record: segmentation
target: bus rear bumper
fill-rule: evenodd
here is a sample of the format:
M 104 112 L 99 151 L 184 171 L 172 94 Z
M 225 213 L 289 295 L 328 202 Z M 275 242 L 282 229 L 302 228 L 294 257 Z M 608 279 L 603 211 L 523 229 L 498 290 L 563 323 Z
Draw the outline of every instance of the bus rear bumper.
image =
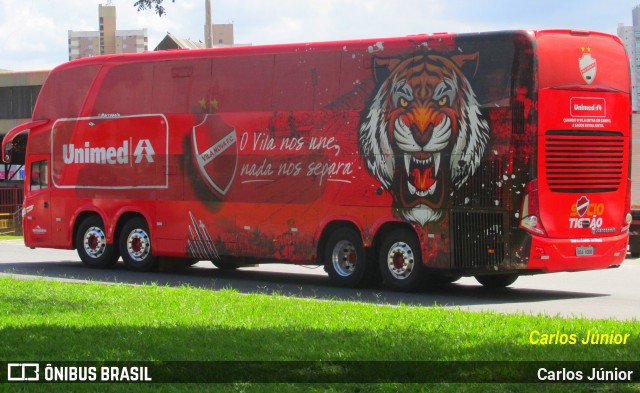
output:
M 628 240 L 628 234 L 609 237 L 574 239 L 552 239 L 532 236 L 531 251 L 527 270 L 536 270 L 547 272 L 574 271 L 602 269 L 620 265 L 626 257 Z

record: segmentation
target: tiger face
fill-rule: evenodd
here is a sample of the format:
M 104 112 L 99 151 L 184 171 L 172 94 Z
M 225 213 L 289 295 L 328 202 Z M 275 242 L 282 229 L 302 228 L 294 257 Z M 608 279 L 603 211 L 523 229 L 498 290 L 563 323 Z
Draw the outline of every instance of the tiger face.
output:
M 377 92 L 363 113 L 359 129 L 359 144 L 369 172 L 380 181 L 384 189 L 392 192 L 394 209 L 404 220 L 422 225 L 442 219 L 448 195 L 465 183 L 478 167 L 489 138 L 489 126 L 479 113 L 476 97 L 466 77 L 461 70 L 463 64 L 473 62 L 477 68 L 478 54 L 446 56 L 435 54 L 420 54 L 405 59 L 393 58 L 377 58 L 374 63 L 375 76 L 378 86 Z

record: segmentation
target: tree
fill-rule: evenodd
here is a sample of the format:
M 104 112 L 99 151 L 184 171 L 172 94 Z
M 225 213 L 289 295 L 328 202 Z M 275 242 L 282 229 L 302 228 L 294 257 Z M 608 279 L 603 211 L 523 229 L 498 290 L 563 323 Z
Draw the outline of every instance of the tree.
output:
M 154 9 L 155 7 L 155 12 L 160 16 L 165 15 L 165 9 L 162 4 L 164 0 L 137 0 L 133 5 L 140 11 L 148 9 Z M 173 3 L 176 0 L 172 0 Z

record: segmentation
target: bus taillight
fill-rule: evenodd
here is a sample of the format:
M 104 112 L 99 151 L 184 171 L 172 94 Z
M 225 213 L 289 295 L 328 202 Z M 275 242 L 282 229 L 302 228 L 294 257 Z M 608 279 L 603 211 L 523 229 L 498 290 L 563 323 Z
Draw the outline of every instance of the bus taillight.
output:
M 526 185 L 525 190 L 525 194 L 521 211 L 520 227 L 534 234 L 539 235 L 548 236 L 540 219 L 540 215 L 537 180 L 533 180 Z
M 630 198 L 632 185 L 632 181 L 629 179 L 627 182 L 627 192 L 625 198 L 625 206 L 624 210 L 625 216 L 622 223 L 621 232 L 625 232 L 629 231 L 633 218 L 631 212 L 631 200 Z

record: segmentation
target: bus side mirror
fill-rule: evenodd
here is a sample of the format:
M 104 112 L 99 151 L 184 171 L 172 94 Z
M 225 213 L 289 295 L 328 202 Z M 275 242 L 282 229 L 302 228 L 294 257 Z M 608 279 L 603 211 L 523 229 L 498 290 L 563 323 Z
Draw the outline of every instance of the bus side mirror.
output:
M 3 161 L 8 164 L 9 163 L 11 162 L 12 153 L 13 143 L 8 143 L 5 145 L 5 149 L 3 157 Z

